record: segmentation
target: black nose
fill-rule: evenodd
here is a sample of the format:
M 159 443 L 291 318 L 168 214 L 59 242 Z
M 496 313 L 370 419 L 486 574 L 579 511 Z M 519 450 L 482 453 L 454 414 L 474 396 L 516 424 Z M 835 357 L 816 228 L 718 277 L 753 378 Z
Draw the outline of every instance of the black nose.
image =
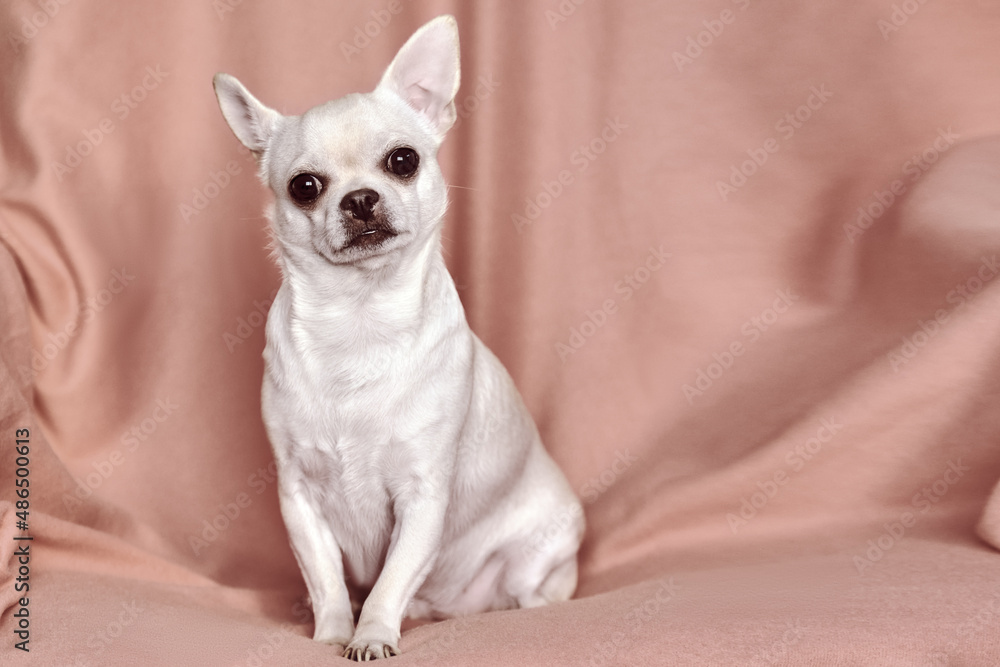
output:
M 349 213 L 356 219 L 365 222 L 370 221 L 373 215 L 374 208 L 380 198 L 377 192 L 369 188 L 365 188 L 348 192 L 340 202 L 340 209 Z

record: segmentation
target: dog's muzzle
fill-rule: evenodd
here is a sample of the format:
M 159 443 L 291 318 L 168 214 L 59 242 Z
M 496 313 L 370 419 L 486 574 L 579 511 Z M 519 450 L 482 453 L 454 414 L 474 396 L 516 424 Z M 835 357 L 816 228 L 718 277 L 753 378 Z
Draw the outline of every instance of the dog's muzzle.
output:
M 377 246 L 397 234 L 389 222 L 383 205 L 380 205 L 380 195 L 373 189 L 365 188 L 349 192 L 342 198 L 339 207 L 343 213 L 343 219 L 348 238 L 343 248 L 368 248 Z

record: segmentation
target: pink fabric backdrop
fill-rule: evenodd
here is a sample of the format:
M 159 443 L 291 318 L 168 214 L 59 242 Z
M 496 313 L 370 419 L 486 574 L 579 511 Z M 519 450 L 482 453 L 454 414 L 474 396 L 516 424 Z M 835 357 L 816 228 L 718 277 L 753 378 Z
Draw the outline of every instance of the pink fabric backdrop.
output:
M 439 156 L 452 189 L 445 234 L 446 254 L 474 329 L 509 368 L 554 456 L 585 503 L 588 525 L 577 600 L 547 608 L 482 615 L 408 629 L 393 664 L 972 664 L 1000 663 L 1000 266 L 1000 4 L 983 0 L 826 2 L 734 0 L 676 3 L 557 0 L 520 3 L 433 1 L 96 3 L 16 0 L 0 3 L 0 591 L 0 656 L 6 665 L 300 665 L 338 662 L 330 648 L 313 643 L 303 587 L 278 512 L 271 458 L 259 416 L 263 315 L 279 280 L 265 248 L 264 191 L 218 110 L 210 82 L 217 70 L 235 74 L 263 101 L 289 114 L 352 91 L 370 90 L 404 38 L 433 15 L 455 13 L 463 40 L 460 119 Z M 15 649 L 18 603 L 15 430 L 30 436 L 30 654 Z

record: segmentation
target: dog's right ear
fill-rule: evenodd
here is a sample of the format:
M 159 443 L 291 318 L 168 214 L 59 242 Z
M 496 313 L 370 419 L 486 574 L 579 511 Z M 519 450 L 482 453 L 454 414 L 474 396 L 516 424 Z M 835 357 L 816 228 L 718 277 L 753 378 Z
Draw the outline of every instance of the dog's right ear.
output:
M 457 115 L 454 99 L 459 88 L 460 72 L 459 31 L 455 18 L 450 15 L 442 15 L 430 21 L 416 31 L 401 48 L 383 75 L 378 87 L 395 93 L 428 121 L 439 142 L 455 122 Z
M 217 73 L 213 79 L 213 84 L 223 116 L 240 142 L 254 153 L 260 155 L 267 147 L 281 117 L 278 112 L 262 104 L 233 76 L 223 73 Z

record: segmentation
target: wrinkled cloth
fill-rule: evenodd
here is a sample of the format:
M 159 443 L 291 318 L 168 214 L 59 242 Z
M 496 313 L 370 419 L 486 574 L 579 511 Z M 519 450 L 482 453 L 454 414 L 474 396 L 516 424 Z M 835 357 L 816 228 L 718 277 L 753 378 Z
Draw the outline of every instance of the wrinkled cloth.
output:
M 576 598 L 567 603 L 404 627 L 397 665 L 996 664 L 1000 661 L 1000 165 L 1000 8 L 991 2 L 642 2 L 251 2 L 91 3 L 13 0 L 0 8 L 0 463 L 0 662 L 33 665 L 296 665 L 337 663 L 335 649 L 314 642 L 306 593 L 278 511 L 273 462 L 260 418 L 263 324 L 280 277 L 267 252 L 266 192 L 219 112 L 210 81 L 218 70 L 236 75 L 265 103 L 290 114 L 350 92 L 371 90 L 404 39 L 433 15 L 455 13 L 463 42 L 459 119 L 438 155 L 451 189 L 444 248 L 472 328 L 508 367 L 552 454 L 584 502 L 588 524 Z M 18 517 L 16 479 L 31 480 L 27 520 Z M 18 463 L 16 430 L 28 429 L 28 466 Z M 15 648 L 26 612 L 30 653 Z

